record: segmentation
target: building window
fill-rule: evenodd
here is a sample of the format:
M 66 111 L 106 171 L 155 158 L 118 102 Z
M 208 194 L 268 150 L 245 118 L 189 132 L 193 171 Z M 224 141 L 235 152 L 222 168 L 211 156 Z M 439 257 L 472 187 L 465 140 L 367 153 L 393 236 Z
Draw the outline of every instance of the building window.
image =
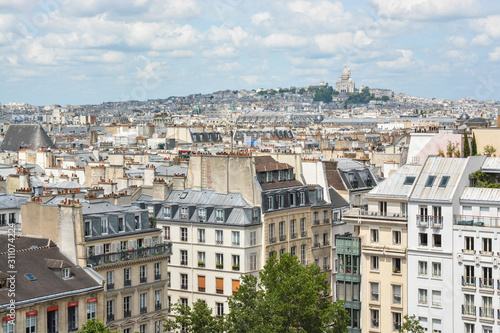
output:
M 239 271 L 240 263 L 240 256 L 238 255 L 232 255 L 232 269 L 236 271 Z
M 140 283 L 146 283 L 147 281 L 147 266 L 145 265 L 141 265 L 140 268 Z
M 108 300 L 106 303 L 106 314 L 107 322 L 114 321 L 114 300 Z
M 34 315 L 27 315 L 26 318 L 26 333 L 36 333 L 36 328 L 37 316 L 36 314 Z M 4 332 L 10 332 L 14 333 L 14 325 L 9 324 L 9 322 L 4 322 L 4 325 L 6 324 L 12 328 L 12 331 L 9 331 L 5 329 L 5 326 L 4 327 Z M 76 320 L 76 328 L 78 328 L 77 321 L 77 317 Z
M 433 247 L 440 248 L 442 247 L 442 242 L 441 244 L 442 236 L 439 234 L 433 234 Z
M 484 267 L 482 268 L 483 272 L 483 276 L 481 280 L 480 281 L 480 287 L 485 288 L 493 288 L 494 286 L 494 282 L 493 284 L 494 279 L 492 277 L 492 267 Z
M 216 303 L 216 312 L 218 317 L 222 317 L 224 314 L 224 303 Z
M 198 252 L 198 267 L 205 267 L 205 252 Z
M 299 192 L 299 195 L 300 205 L 305 205 L 306 202 L 305 197 L 305 192 Z
M 240 246 L 240 232 L 238 231 L 233 231 L 232 234 L 232 245 L 235 246 Z
M 182 207 L 181 209 L 181 213 L 180 215 L 181 219 L 188 219 L 188 208 L 186 207 Z
M 188 254 L 187 250 L 180 250 L 180 264 L 185 266 L 188 265 Z
M 219 222 L 224 222 L 224 210 L 220 209 L 217 209 L 216 212 L 216 221 Z
M 124 268 L 124 287 L 129 286 L 131 285 L 131 281 L 130 268 Z
M 387 214 L 387 202 L 383 201 L 379 202 L 379 214 L 382 216 L 386 216 Z
M 223 245 L 223 230 L 216 230 L 216 244 L 219 245 Z
M 249 259 L 249 270 L 252 271 L 257 270 L 257 254 L 253 253 L 255 254 L 250 254 Z
M 305 225 L 305 218 L 301 218 L 300 221 L 300 227 L 301 237 L 306 237 L 307 235 Z
M 159 262 L 154 264 L 154 275 L 155 281 L 161 280 L 161 263 Z
M 68 331 L 74 331 L 78 330 L 78 306 L 69 306 L 68 309 Z M 26 317 L 27 322 L 28 320 L 28 318 L 30 317 Z M 29 332 L 28 328 L 26 331 Z
M 393 300 L 393 304 L 402 304 L 402 286 L 400 285 L 393 285 L 392 288 Z
M 272 182 L 272 172 L 266 172 L 265 174 L 266 178 L 266 182 Z
M 465 294 L 464 297 L 464 303 L 463 310 L 463 314 L 470 315 L 476 315 L 475 310 L 474 299 L 474 295 L 469 294 Z
M 296 246 L 292 246 L 291 249 L 291 254 L 292 256 L 296 256 Z
M 170 240 L 171 235 L 170 234 L 170 226 L 165 226 L 164 228 L 163 226 L 164 239 L 166 240 Z
M 201 243 L 205 243 L 205 229 L 198 229 L 198 242 Z
M 437 176 L 431 175 L 429 176 L 428 176 L 425 186 L 427 187 L 431 187 L 433 184 L 436 177 Z
M 427 304 L 427 290 L 425 289 L 418 289 L 418 303 L 421 304 Z
M 278 207 L 279 209 L 284 208 L 284 196 L 283 194 L 279 194 L 278 197 Z
M 284 231 L 285 227 L 285 223 L 283 220 L 281 223 L 280 221 L 278 225 L 279 227 L 279 235 L 280 241 L 285 241 L 286 237 Z
M 450 178 L 450 176 L 443 176 L 441 179 L 439 186 L 440 187 L 446 187 L 447 184 Z
M 181 237 L 181 241 L 187 242 L 188 240 L 188 229 L 184 227 L 181 227 L 180 230 Z
M 252 246 L 257 244 L 257 231 L 250 231 L 250 245 Z
M 202 208 L 199 208 L 198 210 L 198 214 L 199 222 L 205 222 L 206 220 L 206 209 Z
M 223 254 L 219 253 L 217 253 L 216 256 L 216 268 L 219 269 L 223 269 Z
M 436 278 L 440 278 L 441 276 L 441 263 L 432 262 L 432 276 Z
M 304 244 L 302 245 L 301 246 L 301 263 L 302 265 L 306 265 L 307 264 L 306 257 L 306 245 Z
M 56 309 L 57 310 L 52 310 L 47 312 L 47 333 L 57 333 L 58 331 L 58 310 Z M 11 326 L 13 325 L 8 325 Z
M 396 245 L 400 245 L 401 243 L 401 231 L 393 231 L 393 244 Z
M 379 283 L 374 282 L 370 282 L 371 297 L 371 301 L 378 302 L 379 302 Z
M 106 275 L 106 278 L 107 290 L 113 290 L 114 288 L 114 271 L 108 271 Z
M 88 220 L 84 222 L 84 235 L 86 236 L 90 236 L 92 235 L 91 226 L 91 221 L 88 221 Z
M 291 192 L 293 193 L 289 193 L 289 202 L 291 207 L 295 206 L 296 204 L 296 197 L 295 193 Z
M 186 290 L 188 289 L 188 275 L 186 274 L 180 274 L 181 280 L 181 289 Z
M 398 274 L 401 273 L 401 258 L 394 258 L 392 259 L 393 267 L 393 272 Z
M 147 324 L 141 324 L 139 327 L 139 333 L 146 333 L 147 331 Z
M 370 258 L 371 266 L 371 270 L 379 271 L 379 257 L 377 256 L 371 256 Z
M 426 233 L 419 233 L 419 246 L 426 246 L 424 247 L 428 246 L 428 234 Z
M 92 319 L 96 318 L 96 309 L 97 301 L 93 300 L 91 301 L 93 302 L 88 302 L 87 305 L 87 321 Z
M 465 250 L 473 252 L 474 250 L 474 237 L 466 236 L 464 237 L 465 245 Z
M 419 261 L 418 264 L 418 275 L 421 276 L 427 276 L 427 262 L 423 261 Z
M 371 238 L 371 242 L 374 243 L 378 243 L 379 241 L 379 230 L 377 229 L 372 229 L 370 230 Z
M 401 329 L 402 321 L 402 314 L 400 313 L 394 312 L 393 315 L 393 330 L 398 331 Z
M 466 323 L 465 324 L 465 328 L 464 332 L 467 333 L 475 333 L 475 326 L 474 324 Z
M 180 298 L 180 302 L 182 307 L 187 307 L 188 305 L 188 299 L 186 298 Z
M 270 210 L 274 209 L 274 196 L 270 195 L 268 197 L 267 195 L 268 209 L 269 210 Z
M 143 314 L 147 313 L 147 293 L 141 293 L 140 296 L 140 313 Z
M 141 220 L 139 215 L 136 215 L 135 218 L 135 229 L 140 229 L 141 227 Z
M 269 225 L 269 243 L 272 244 L 276 242 L 275 235 L 275 224 L 273 223 Z
M 171 217 L 171 207 L 164 207 L 164 216 L 165 218 L 170 219 Z
M 372 310 L 374 309 L 370 310 L 371 326 L 373 328 L 379 328 L 379 310 Z
M 216 293 L 218 294 L 222 294 L 224 293 L 224 289 L 223 284 L 224 286 L 223 279 L 224 278 L 216 278 Z
M 109 223 L 107 218 L 103 218 L 102 220 L 101 218 L 101 233 L 103 234 L 107 234 L 108 232 Z
M 293 220 L 290 220 L 290 238 L 293 239 L 297 238 L 296 231 L 296 224 L 295 226 L 296 222 L 295 219 L 291 219 Z
M 441 307 L 441 291 L 437 290 L 433 290 L 432 293 L 432 305 L 434 306 Z
M 401 213 L 402 217 L 407 217 L 408 215 L 408 203 L 401 203 Z
M 171 285 L 171 272 L 167 272 L 167 287 L 169 287 L 170 289 Z
M 482 249 L 483 253 L 487 253 L 488 254 L 492 253 L 492 239 L 490 238 L 483 238 L 482 241 Z

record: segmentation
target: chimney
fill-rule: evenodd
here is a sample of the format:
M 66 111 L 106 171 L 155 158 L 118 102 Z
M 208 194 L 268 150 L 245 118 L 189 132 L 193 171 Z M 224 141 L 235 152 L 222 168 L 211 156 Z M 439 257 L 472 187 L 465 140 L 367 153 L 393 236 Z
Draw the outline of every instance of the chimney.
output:
M 185 188 L 185 184 L 186 176 L 183 174 L 174 174 L 173 183 L 173 189 L 176 190 L 184 190 Z

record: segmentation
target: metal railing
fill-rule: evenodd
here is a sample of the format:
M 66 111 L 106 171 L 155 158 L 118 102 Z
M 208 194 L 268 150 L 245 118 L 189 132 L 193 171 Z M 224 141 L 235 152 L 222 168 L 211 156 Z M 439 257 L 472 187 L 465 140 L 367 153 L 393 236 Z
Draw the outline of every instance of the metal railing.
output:
M 140 314 L 143 314 L 147 313 L 147 307 L 141 307 L 140 310 Z
M 223 289 L 216 289 L 216 293 L 219 294 L 223 294 Z
M 155 305 L 155 311 L 161 310 L 162 306 L 161 302 L 156 302 Z
M 198 287 L 199 292 L 205 292 L 205 288 L 203 287 Z
M 320 221 L 318 220 L 313 220 L 313 224 L 315 225 L 319 225 L 320 223 Z
M 113 290 L 114 288 L 114 283 L 108 283 L 107 286 L 107 290 Z
M 492 308 L 484 307 L 480 307 L 479 310 L 479 316 L 485 318 L 494 318 L 494 309 Z
M 87 258 L 87 264 L 94 266 L 96 266 L 124 261 L 135 260 L 161 255 L 172 255 L 172 243 L 164 243 L 149 247 L 130 249 L 126 251 L 102 254 L 91 256 Z
M 181 282 L 181 289 L 186 290 L 188 289 L 188 285 L 186 284 L 182 284 Z
M 500 227 L 500 217 L 478 216 L 472 215 L 468 215 L 454 214 L 454 224 L 456 225 L 473 226 Z
M 269 239 L 269 243 L 272 244 L 276 243 L 276 237 L 270 237 Z
M 216 240 L 216 244 L 219 245 L 223 245 L 223 240 Z
M 462 286 L 475 287 L 476 285 L 476 278 L 473 276 L 462 276 Z
M 331 219 L 327 218 L 323 220 L 324 224 L 330 224 L 330 220 Z
M 129 278 L 128 280 L 124 280 L 124 285 L 125 287 L 130 286 L 131 286 L 131 281 Z
M 181 265 L 186 266 L 188 265 L 188 261 L 186 260 L 181 260 L 180 263 Z
M 478 278 L 479 280 L 479 286 L 480 288 L 489 289 L 494 289 L 494 279 L 488 278 Z
M 306 231 L 302 231 L 301 233 L 301 237 L 307 237 L 307 232 Z
M 142 276 L 141 278 L 140 276 L 140 283 L 146 283 L 147 281 L 147 277 L 146 276 Z
M 296 239 L 297 237 L 297 233 L 291 233 L 290 238 L 292 239 Z
M 114 319 L 114 315 L 112 312 L 111 314 L 107 314 L 107 322 L 110 322 L 116 320 Z
M 154 279 L 155 277 L 155 281 L 161 280 L 161 274 L 155 274 Z
M 126 318 L 131 317 L 131 311 L 129 310 L 124 310 L 124 316 L 122 317 Z
M 279 238 L 280 242 L 286 241 L 286 235 L 280 235 Z

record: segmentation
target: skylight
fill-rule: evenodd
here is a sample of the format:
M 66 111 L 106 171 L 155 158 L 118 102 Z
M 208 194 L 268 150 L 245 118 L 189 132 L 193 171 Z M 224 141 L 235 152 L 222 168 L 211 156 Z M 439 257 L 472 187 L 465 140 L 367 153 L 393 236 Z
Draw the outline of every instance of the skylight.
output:
M 431 175 L 430 175 L 427 180 L 426 183 L 425 187 L 426 185 L 426 187 L 430 187 L 432 186 L 434 181 L 436 177 L 437 176 Z
M 439 185 L 439 187 L 446 187 L 447 184 L 450 178 L 449 176 L 443 176 L 441 179 L 441 181 Z
M 408 176 L 405 178 L 404 185 L 412 185 L 414 182 L 416 178 L 415 176 Z
M 182 199 L 186 198 L 186 197 L 188 193 L 189 192 L 183 192 L 180 197 L 180 199 Z
M 24 275 L 31 281 L 33 281 L 37 280 L 35 276 L 33 274 L 29 273 Z

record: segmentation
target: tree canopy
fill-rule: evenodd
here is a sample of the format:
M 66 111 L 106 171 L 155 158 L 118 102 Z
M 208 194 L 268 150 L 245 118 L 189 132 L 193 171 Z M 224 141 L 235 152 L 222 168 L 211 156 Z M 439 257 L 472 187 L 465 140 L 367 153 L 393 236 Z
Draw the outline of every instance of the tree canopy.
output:
M 400 329 L 399 328 L 399 333 L 424 333 L 424 329 L 420 324 L 420 320 L 414 315 L 410 316 L 406 315 L 404 317 L 404 321 Z
M 343 306 L 343 302 L 333 303 L 328 295 L 330 287 L 328 283 L 326 274 L 321 274 L 319 269 L 316 265 L 301 266 L 296 257 L 289 254 L 284 254 L 278 259 L 274 256 L 269 258 L 264 268 L 260 273 L 260 282 L 252 275 L 244 276 L 239 291 L 229 299 L 230 312 L 227 319 L 229 332 L 241 333 L 246 332 L 312 332 L 325 332 L 340 333 L 347 332 L 347 327 L 349 320 L 349 315 Z
M 82 327 L 83 328 L 77 332 L 82 333 L 109 333 L 111 332 L 109 328 L 106 328 L 105 324 L 101 321 L 97 319 L 93 318 L 85 323 Z
M 204 301 L 199 300 L 193 303 L 193 308 L 177 303 L 173 305 L 173 311 L 175 318 L 166 320 L 164 326 L 165 331 L 173 331 L 176 329 L 183 329 L 187 332 L 200 333 L 216 333 L 225 331 L 223 318 L 214 316 L 211 310 Z

